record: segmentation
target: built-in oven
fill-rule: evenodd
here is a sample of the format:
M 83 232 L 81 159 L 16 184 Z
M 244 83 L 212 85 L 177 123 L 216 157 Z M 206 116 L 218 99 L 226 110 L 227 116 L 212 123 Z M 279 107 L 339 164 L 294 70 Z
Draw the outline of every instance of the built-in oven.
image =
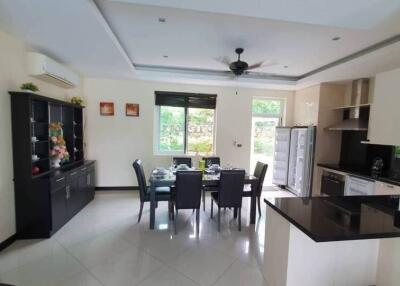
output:
M 342 175 L 337 173 L 331 172 L 324 170 L 322 177 L 321 186 L 321 194 L 323 194 L 331 196 L 342 196 L 344 195 L 345 187 L 345 175 Z

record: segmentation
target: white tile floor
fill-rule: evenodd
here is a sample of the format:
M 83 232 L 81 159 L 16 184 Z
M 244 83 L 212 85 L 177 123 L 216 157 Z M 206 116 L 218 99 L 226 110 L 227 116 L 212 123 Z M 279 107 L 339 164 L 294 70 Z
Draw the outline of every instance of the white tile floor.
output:
M 231 211 L 223 212 L 222 227 L 221 233 L 217 232 L 216 221 L 210 219 L 210 201 L 208 197 L 206 212 L 201 212 L 200 236 L 195 235 L 195 215 L 190 211 L 181 212 L 178 221 L 178 235 L 173 235 L 171 222 L 168 221 L 167 203 L 160 203 L 156 213 L 156 231 L 148 230 L 149 220 L 149 204 L 146 203 L 141 223 L 136 223 L 139 203 L 138 194 L 134 192 L 112 192 L 98 192 L 95 199 L 50 239 L 18 241 L 0 253 L 0 282 L 23 286 L 44 286 L 48 285 L 77 286 L 108 286 L 137 285 L 141 286 L 168 285 L 231 285 L 266 285 L 260 270 L 263 258 L 264 240 L 264 217 L 258 218 L 256 225 L 248 226 L 249 210 L 249 200 L 245 198 L 242 222 L 242 232 L 238 232 L 236 222 Z M 287 191 L 266 191 L 263 196 L 273 197 L 280 196 L 292 196 Z

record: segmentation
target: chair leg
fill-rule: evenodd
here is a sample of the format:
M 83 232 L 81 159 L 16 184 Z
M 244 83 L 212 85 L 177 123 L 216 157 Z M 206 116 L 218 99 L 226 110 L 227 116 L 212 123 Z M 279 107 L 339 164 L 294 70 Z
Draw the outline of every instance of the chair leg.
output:
M 177 233 L 177 226 L 178 214 L 178 210 L 177 208 L 175 212 L 174 225 L 174 230 L 176 236 Z
M 218 207 L 218 232 L 220 232 L 220 228 L 221 218 L 220 212 L 221 214 L 220 209 L 220 207 Z
M 193 209 L 193 213 L 194 213 L 196 209 Z
M 171 218 L 174 222 L 175 214 L 174 216 L 174 211 L 175 205 L 174 207 L 174 202 L 171 202 Z
M 145 202 L 141 202 L 140 205 L 140 209 L 138 219 L 137 223 L 138 222 L 139 223 L 141 219 L 143 209 L 144 203 Z
M 213 201 L 211 197 L 211 220 L 213 217 Z
M 203 207 L 203 211 L 205 211 L 205 202 L 206 204 L 205 196 L 205 192 L 203 189 L 202 194 Z
M 261 196 L 257 197 L 258 205 L 258 211 L 260 217 L 261 215 L 261 206 L 260 197 Z
M 239 207 L 238 210 L 238 230 L 241 231 L 241 207 Z
M 196 209 L 196 231 L 198 235 L 199 233 L 199 228 L 200 212 L 200 208 L 198 209 Z

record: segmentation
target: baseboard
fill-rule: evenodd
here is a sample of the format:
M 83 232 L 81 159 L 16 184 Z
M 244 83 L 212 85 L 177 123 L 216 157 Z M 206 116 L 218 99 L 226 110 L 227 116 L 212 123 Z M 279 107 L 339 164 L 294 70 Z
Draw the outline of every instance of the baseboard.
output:
M 2 242 L 0 242 L 0 251 L 4 250 L 6 248 L 16 241 L 17 239 L 17 234 L 14 234 Z
M 122 191 L 120 190 L 126 191 L 130 191 L 134 190 L 135 191 L 139 190 L 139 187 L 137 186 L 113 186 L 103 187 L 99 186 L 94 189 L 97 191 Z

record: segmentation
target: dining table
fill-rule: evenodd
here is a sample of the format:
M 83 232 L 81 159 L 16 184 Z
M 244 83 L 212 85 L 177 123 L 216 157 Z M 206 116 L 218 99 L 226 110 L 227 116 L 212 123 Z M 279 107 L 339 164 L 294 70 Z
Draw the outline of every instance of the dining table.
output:
M 175 170 L 165 169 L 161 172 L 157 169 L 152 171 L 149 179 L 150 199 L 150 229 L 154 229 L 155 223 L 155 215 L 157 203 L 156 200 L 156 187 L 170 187 L 175 186 L 176 180 Z M 256 220 L 256 206 L 257 194 L 258 178 L 252 175 L 246 173 L 245 176 L 244 184 L 251 186 L 251 190 L 250 217 L 250 224 L 255 224 Z M 217 191 L 219 186 L 220 174 L 212 171 L 205 170 L 202 179 L 204 187 L 214 187 Z M 236 215 L 236 208 L 235 210 L 235 217 Z

